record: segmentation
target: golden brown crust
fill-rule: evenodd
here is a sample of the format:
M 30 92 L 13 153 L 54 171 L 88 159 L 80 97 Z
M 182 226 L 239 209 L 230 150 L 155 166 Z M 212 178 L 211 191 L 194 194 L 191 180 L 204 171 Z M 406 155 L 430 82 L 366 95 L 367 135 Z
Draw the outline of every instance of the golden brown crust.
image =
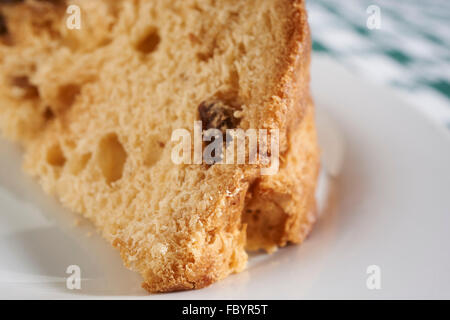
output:
M 281 156 L 281 168 L 277 175 L 268 177 L 264 176 L 257 179 L 250 188 L 242 220 L 247 225 L 247 238 L 246 249 L 251 250 L 264 249 L 271 252 L 290 243 L 301 243 L 309 233 L 316 219 L 315 190 L 319 168 L 319 154 L 314 119 L 314 107 L 310 95 L 309 83 L 310 77 L 309 73 L 311 42 L 304 1 L 292 1 L 292 8 L 293 12 L 289 29 L 292 34 L 285 61 L 286 68 L 277 87 L 277 97 L 273 102 L 273 107 L 276 111 L 266 117 L 276 119 L 276 112 L 280 110 L 286 110 L 284 121 L 280 121 L 279 128 L 285 128 L 286 136 L 281 138 L 281 148 L 284 152 Z
M 282 158 L 280 170 L 277 175 L 269 177 L 263 176 L 252 185 L 248 194 L 242 220 L 247 224 L 247 240 L 246 249 L 251 250 L 264 249 L 269 252 L 275 251 L 277 247 L 282 247 L 289 243 L 301 243 L 310 231 L 316 219 L 315 202 L 315 190 L 319 167 L 319 153 L 315 128 L 313 107 L 312 102 L 305 112 L 305 116 L 299 127 L 288 136 L 288 151 Z
M 290 2 L 290 12 L 287 31 L 290 35 L 290 40 L 287 46 L 287 51 L 284 57 L 282 72 L 273 94 L 265 115 L 266 119 L 275 119 L 279 122 L 272 127 L 279 128 L 282 135 L 280 139 L 281 143 L 281 151 L 286 151 L 286 144 L 282 143 L 287 141 L 287 135 L 289 131 L 295 130 L 302 120 L 310 98 L 310 91 L 309 87 L 310 75 L 310 66 L 311 40 L 304 0 L 295 0 Z M 281 110 L 283 117 L 279 116 Z

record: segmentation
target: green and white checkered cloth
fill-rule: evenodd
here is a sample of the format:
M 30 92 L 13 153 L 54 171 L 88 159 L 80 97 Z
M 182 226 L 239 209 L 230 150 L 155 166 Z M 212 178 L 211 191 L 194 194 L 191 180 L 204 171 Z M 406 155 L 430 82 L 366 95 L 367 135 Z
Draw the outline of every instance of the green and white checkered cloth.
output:
M 328 54 L 357 73 L 373 81 L 391 86 L 405 99 L 435 120 L 450 129 L 450 0 L 348 0 L 344 1 L 330 0 L 307 0 L 307 5 L 312 33 L 314 54 Z M 368 7 L 374 5 L 379 8 L 379 29 L 370 29 L 367 25 L 367 21 L 374 12 Z

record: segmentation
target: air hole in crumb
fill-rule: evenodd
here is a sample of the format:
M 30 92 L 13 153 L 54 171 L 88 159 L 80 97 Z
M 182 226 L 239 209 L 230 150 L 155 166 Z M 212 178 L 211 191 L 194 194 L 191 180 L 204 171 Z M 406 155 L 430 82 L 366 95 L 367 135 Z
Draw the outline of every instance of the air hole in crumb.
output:
M 149 54 L 156 50 L 161 40 L 161 39 L 156 29 L 153 29 L 145 36 L 140 40 L 138 42 L 136 46 L 136 49 L 141 52 L 145 54 Z
M 33 85 L 30 81 L 28 76 L 16 76 L 11 78 L 11 85 L 19 89 L 20 91 L 20 95 L 22 98 L 29 99 L 38 98 L 39 96 L 39 92 L 37 86 Z
M 192 7 L 192 9 L 198 11 L 198 12 L 202 12 L 204 11 L 199 5 L 195 3 Z
M 91 153 L 84 153 L 86 154 L 78 155 L 76 156 L 69 161 L 69 165 L 70 171 L 72 174 L 77 175 L 82 171 L 84 170 L 88 163 L 91 158 Z
M 8 34 L 8 30 L 6 22 L 4 17 L 0 12 L 0 36 L 4 36 L 4 35 Z
M 81 90 L 79 85 L 75 84 L 67 84 L 65 85 L 60 87 L 58 93 L 57 99 L 58 107 L 59 110 L 65 110 L 71 107 L 80 91 Z
M 56 144 L 52 146 L 47 150 L 47 162 L 51 165 L 57 167 L 61 167 L 65 165 L 66 159 L 62 150 L 59 144 Z
M 192 33 L 189 33 L 188 35 L 188 39 L 189 39 L 192 45 L 197 45 L 201 44 L 201 40 L 198 37 L 198 36 Z
M 119 140 L 116 134 L 113 133 L 108 135 L 101 139 L 99 146 L 97 161 L 103 175 L 108 183 L 111 183 L 121 178 L 123 173 L 123 168 L 127 158 L 127 154 L 125 150 Z
M 197 52 L 197 58 L 201 61 L 206 62 L 213 58 L 216 53 L 216 49 L 218 49 L 217 37 L 213 37 L 213 39 L 205 44 L 206 50 L 204 50 Z
M 159 140 L 155 137 L 150 137 L 144 145 L 144 165 L 149 166 L 149 167 L 154 165 L 160 158 L 164 147 L 165 147 L 165 143 Z
M 211 59 L 214 55 L 213 51 L 208 51 L 210 52 L 198 52 L 197 54 L 197 58 L 201 61 L 206 62 Z
M 243 43 L 239 43 L 238 48 L 239 52 L 241 55 L 245 55 L 247 51 L 245 45 Z
M 212 244 L 216 241 L 216 235 L 214 231 L 209 231 L 207 234 L 207 244 L 211 245 Z
M 44 110 L 43 116 L 46 121 L 48 121 L 54 118 L 54 113 L 50 107 L 46 107 L 45 112 Z

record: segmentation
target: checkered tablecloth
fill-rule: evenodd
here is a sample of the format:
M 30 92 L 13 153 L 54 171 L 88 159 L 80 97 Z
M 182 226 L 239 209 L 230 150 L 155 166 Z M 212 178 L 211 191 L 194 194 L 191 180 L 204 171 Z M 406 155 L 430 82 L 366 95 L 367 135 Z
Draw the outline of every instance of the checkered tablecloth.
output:
M 436 121 L 450 129 L 450 0 L 348 0 L 344 1 L 332 0 L 307 0 L 307 4 L 312 32 L 314 54 L 328 54 L 364 78 L 391 86 L 398 94 Z M 375 11 L 379 10 L 379 16 Z M 375 26 L 373 18 L 377 22 Z

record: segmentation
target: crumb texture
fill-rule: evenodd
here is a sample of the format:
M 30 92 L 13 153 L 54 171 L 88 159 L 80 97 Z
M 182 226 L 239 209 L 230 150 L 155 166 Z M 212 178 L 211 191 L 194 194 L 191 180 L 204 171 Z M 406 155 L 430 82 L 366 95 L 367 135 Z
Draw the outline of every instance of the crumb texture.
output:
M 295 205 L 301 202 L 302 212 L 311 211 L 314 168 L 309 172 L 307 166 L 315 166 L 313 122 L 302 123 L 309 101 L 309 61 L 310 41 L 303 1 L 279 0 L 214 0 L 46 1 L 29 0 L 0 2 L 0 127 L 3 135 L 20 143 L 25 149 L 24 169 L 38 179 L 45 191 L 58 197 L 62 204 L 90 219 L 106 239 L 119 249 L 125 265 L 143 276 L 145 289 L 154 292 L 201 288 L 245 267 L 247 256 L 244 248 L 248 237 L 251 246 L 267 248 L 301 240 L 294 233 L 304 216 L 295 219 Z M 280 128 L 280 151 L 284 156 L 289 149 L 304 150 L 297 154 L 290 152 L 278 177 L 261 178 L 255 167 L 232 165 L 175 165 L 171 159 L 173 130 L 182 128 L 192 131 L 194 121 L 201 119 L 198 107 L 206 101 L 218 101 L 235 110 L 232 124 L 241 128 Z M 261 217 L 276 220 L 273 227 L 270 222 L 252 224 L 249 214 L 240 219 L 246 205 L 250 211 L 267 202 L 276 207 L 274 217 L 268 212 Z M 81 29 L 68 29 L 66 7 L 76 3 L 81 9 Z M 289 179 L 290 169 L 295 171 L 294 180 L 288 183 L 288 192 L 274 187 Z M 296 144 L 294 131 L 310 142 Z M 281 201 L 277 196 L 287 195 L 294 200 Z M 246 225 L 255 235 L 246 237 Z M 248 200 L 249 187 L 254 200 Z M 272 234 L 269 228 L 280 228 Z

